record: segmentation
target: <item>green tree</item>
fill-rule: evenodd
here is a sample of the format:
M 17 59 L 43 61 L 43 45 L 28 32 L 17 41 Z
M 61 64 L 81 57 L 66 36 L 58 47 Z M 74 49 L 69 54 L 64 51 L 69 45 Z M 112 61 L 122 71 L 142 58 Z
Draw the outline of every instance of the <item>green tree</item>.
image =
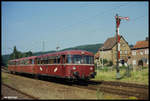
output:
M 28 56 L 32 56 L 33 54 L 30 50 L 28 53 Z
M 108 63 L 108 60 L 107 59 L 103 59 L 103 63 L 104 65 Z M 102 59 L 100 59 L 100 60 L 102 64 Z
M 8 59 L 17 59 L 22 57 L 22 53 L 21 52 L 17 50 L 16 46 L 14 46 L 13 53 L 10 54 L 10 58 Z
M 34 54 L 30 51 L 29 51 L 27 52 L 26 52 L 22 54 L 23 56 L 21 57 L 28 57 L 33 55 Z
M 113 64 L 114 63 L 110 60 L 109 62 L 108 60 L 108 65 L 106 66 L 112 66 Z

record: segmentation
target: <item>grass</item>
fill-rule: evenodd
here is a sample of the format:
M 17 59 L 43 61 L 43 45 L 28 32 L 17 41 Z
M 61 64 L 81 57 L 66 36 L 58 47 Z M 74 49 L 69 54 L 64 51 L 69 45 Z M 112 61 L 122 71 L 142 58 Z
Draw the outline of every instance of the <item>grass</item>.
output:
M 104 95 L 100 90 L 101 89 L 97 89 L 97 92 L 96 93 L 97 99 L 103 99 L 104 98 L 103 94 Z
M 4 83 L 8 83 L 9 81 L 9 79 L 7 75 L 2 75 L 2 82 Z
M 136 83 L 149 85 L 149 81 L 148 80 L 149 76 L 149 72 L 148 68 L 144 68 L 146 69 L 142 69 L 141 71 L 130 71 L 131 75 L 130 77 L 124 76 L 126 72 L 126 70 L 125 69 L 121 69 L 120 71 L 120 75 L 122 78 L 118 80 L 116 78 L 116 70 L 112 70 L 112 71 L 109 70 L 105 71 L 107 70 L 103 71 L 99 70 L 98 69 L 97 74 L 93 80 L 97 80 L 112 81 L 119 81 L 132 83 Z

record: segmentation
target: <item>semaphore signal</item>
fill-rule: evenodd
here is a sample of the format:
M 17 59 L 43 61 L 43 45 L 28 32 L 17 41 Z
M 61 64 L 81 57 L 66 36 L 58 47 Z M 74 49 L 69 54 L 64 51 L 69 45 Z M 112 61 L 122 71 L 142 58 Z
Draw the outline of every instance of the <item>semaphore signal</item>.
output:
M 120 38 L 119 31 L 119 27 L 121 20 L 121 19 L 128 20 L 129 20 L 129 17 L 124 17 L 118 16 L 118 15 L 117 13 L 115 17 L 116 19 L 116 52 L 117 50 L 116 55 L 116 59 L 117 57 L 116 61 L 117 59 L 116 64 L 116 70 L 117 72 L 116 77 L 119 78 L 120 78 L 119 68 L 118 64 L 119 66 L 119 61 L 118 61 L 120 58 Z

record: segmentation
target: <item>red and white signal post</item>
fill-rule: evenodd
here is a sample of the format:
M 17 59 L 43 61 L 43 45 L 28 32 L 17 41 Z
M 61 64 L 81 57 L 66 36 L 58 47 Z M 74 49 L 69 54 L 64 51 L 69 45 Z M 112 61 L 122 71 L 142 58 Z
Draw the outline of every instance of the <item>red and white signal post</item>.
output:
M 119 61 L 118 60 L 120 60 L 120 38 L 119 31 L 119 27 L 121 20 L 122 19 L 129 20 L 129 18 L 127 17 L 122 17 L 118 16 L 118 15 L 117 13 L 115 17 L 116 19 L 116 52 L 117 50 L 116 55 L 117 61 L 116 62 L 116 68 L 117 72 L 116 77 L 119 78 L 120 78 L 119 67 Z

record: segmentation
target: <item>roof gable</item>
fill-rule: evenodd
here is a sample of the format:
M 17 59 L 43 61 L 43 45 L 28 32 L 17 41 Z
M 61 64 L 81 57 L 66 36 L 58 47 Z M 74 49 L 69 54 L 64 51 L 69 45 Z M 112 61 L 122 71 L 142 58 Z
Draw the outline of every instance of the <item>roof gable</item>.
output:
M 100 49 L 101 50 L 109 50 L 113 48 L 113 47 L 116 43 L 116 37 L 111 37 L 109 38 L 105 41 L 103 45 Z
M 104 44 L 100 49 L 101 51 L 103 47 L 103 50 L 111 50 L 116 44 L 116 35 L 115 37 L 111 37 L 106 40 Z M 120 40 L 122 38 L 128 45 L 128 42 L 122 37 L 124 36 L 120 36 Z

